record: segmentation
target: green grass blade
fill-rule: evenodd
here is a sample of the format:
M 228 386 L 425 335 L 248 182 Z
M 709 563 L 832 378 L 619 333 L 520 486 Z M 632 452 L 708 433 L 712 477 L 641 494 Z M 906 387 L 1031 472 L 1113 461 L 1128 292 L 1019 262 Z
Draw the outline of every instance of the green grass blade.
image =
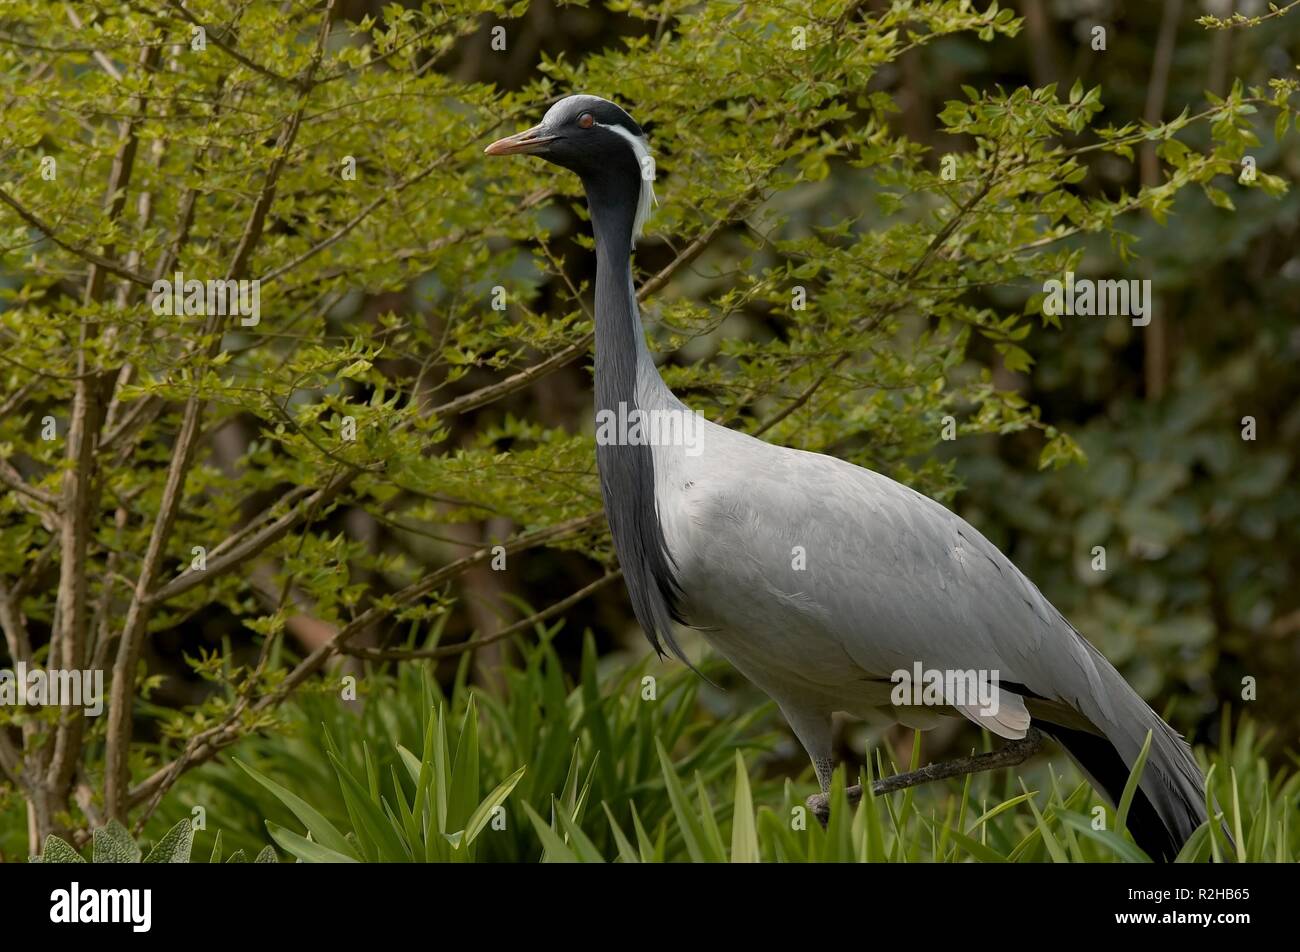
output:
M 1037 829 L 1044 845 L 1052 859 L 1056 863 L 1068 863 L 1069 859 L 1049 827 L 1033 799 L 1031 797 L 1027 802 L 1034 816 L 1037 825 Z
M 1116 832 L 1122 835 L 1126 828 L 1127 817 L 1141 780 L 1152 742 L 1152 732 L 1148 730 L 1144 743 L 1134 763 L 1118 804 L 1116 812 Z
M 742 754 L 736 750 L 735 757 L 735 783 L 733 801 L 733 811 L 731 853 L 730 859 L 732 863 L 755 863 L 760 861 L 760 851 L 755 820 L 752 795 L 747 772 Z
M 536 812 L 526 801 L 522 805 L 525 813 L 532 824 L 544 848 L 544 862 L 577 863 L 580 859 L 564 841 Z M 552 808 L 554 813 L 557 806 L 553 803 Z
M 357 863 L 357 859 L 326 847 L 299 835 L 270 821 L 266 821 L 266 827 L 273 840 L 283 849 L 304 863 Z
M 607 803 L 601 802 L 610 827 L 611 833 L 615 841 L 619 859 L 625 863 L 640 863 L 641 859 L 637 852 L 620 827 L 613 813 Z
M 604 859 L 597 847 L 568 814 L 561 804 L 556 811 L 559 822 L 567 840 L 579 861 L 585 863 L 604 863 Z
M 472 693 L 467 704 L 458 740 L 448 787 L 448 827 L 455 830 L 463 830 L 469 817 L 479 802 L 479 747 L 477 711 Z
M 1131 863 L 1150 863 L 1151 859 L 1137 846 L 1113 831 L 1104 829 L 1094 829 L 1091 820 L 1086 816 L 1070 811 L 1059 809 L 1054 814 L 1063 824 L 1087 838 L 1096 841 L 1124 861 Z
M 972 856 L 984 862 L 995 863 L 1005 863 L 1009 860 L 990 847 L 952 828 L 949 833 L 954 842 Z
M 465 831 L 466 842 L 471 843 L 488 824 L 495 809 L 504 803 L 524 775 L 527 767 L 521 767 L 498 785 L 478 806 L 468 820 Z
M 665 783 L 674 815 L 692 862 L 701 863 L 706 861 L 703 846 L 705 835 L 690 806 L 683 788 L 665 749 L 656 738 L 656 746 Z
M 354 855 L 354 850 L 343 835 L 333 824 L 303 799 L 236 758 L 232 758 L 240 768 L 283 803 L 303 824 L 319 845 L 336 852 L 346 855 Z

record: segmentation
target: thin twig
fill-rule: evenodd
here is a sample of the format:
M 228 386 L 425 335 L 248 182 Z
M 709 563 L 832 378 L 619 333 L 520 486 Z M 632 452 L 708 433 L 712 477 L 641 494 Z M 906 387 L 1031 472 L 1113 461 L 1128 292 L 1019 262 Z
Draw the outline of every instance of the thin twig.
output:
M 96 450 L 104 413 L 104 393 L 89 364 L 90 346 L 99 331 L 96 323 L 82 322 L 77 359 L 78 374 L 67 441 L 67 458 L 61 503 L 60 572 L 57 596 L 60 622 L 51 634 L 49 656 L 52 662 L 70 671 L 83 668 L 87 650 L 86 639 L 89 624 L 86 601 L 88 578 L 88 547 L 92 532 L 92 513 L 98 506 Z M 114 157 L 105 194 L 105 221 L 116 224 L 125 206 L 139 144 L 139 129 L 149 103 L 147 91 L 136 94 L 134 114 L 122 123 L 119 147 Z M 48 795 L 57 803 L 65 802 L 79 756 L 86 720 L 80 711 L 66 710 L 60 713 L 45 781 Z M 87 274 L 83 303 L 91 309 L 103 299 L 106 281 L 105 269 L 93 263 Z M 159 57 L 159 47 L 142 49 L 136 68 L 148 74 Z M 113 247 L 105 247 L 106 256 L 113 256 Z
M 621 578 L 622 571 L 613 571 L 546 608 L 516 622 L 492 635 L 469 639 L 457 644 L 426 649 L 384 649 L 346 645 L 339 649 L 339 653 L 372 661 L 402 661 L 453 657 L 502 640 L 529 629 L 578 603 L 594 592 Z
M 59 504 L 57 497 L 47 491 L 39 489 L 27 483 L 23 478 L 20 472 L 5 460 L 0 459 L 0 482 L 8 486 L 16 492 L 24 495 L 45 507 L 55 507 Z
M 131 739 L 135 671 L 152 604 L 150 597 L 178 511 L 198 435 L 204 403 L 197 392 L 188 399 L 157 516 L 123 626 L 113 670 L 105 759 L 105 804 L 109 817 L 125 821 L 130 776 L 128 756 Z M 227 280 L 243 279 L 253 250 L 261 238 L 267 214 L 275 196 L 277 183 L 298 132 L 309 97 L 306 93 L 324 53 L 334 0 L 328 0 L 322 16 L 312 60 L 304 77 L 303 94 L 277 140 L 274 156 L 263 178 L 262 187 L 247 220 L 227 272 Z M 204 335 L 212 337 L 207 351 L 210 357 L 220 348 L 222 315 L 212 315 L 205 324 Z
M 295 81 L 257 63 L 238 51 L 235 47 L 222 38 L 218 31 L 202 22 L 196 17 L 178 0 L 169 0 L 169 5 L 193 26 L 203 30 L 206 41 L 210 43 L 240 64 L 256 73 L 284 86 L 295 87 Z
M 126 267 L 122 264 L 90 250 L 84 245 L 74 245 L 62 238 L 54 228 L 20 203 L 4 189 L 0 187 L 0 201 L 11 208 L 22 220 L 43 234 L 58 246 L 108 273 L 144 287 L 151 287 L 152 283 L 150 279 Z
M 351 639 L 465 570 L 495 556 L 495 546 L 484 546 L 472 554 L 440 568 L 386 598 L 384 602 L 370 607 L 302 661 L 282 680 L 275 690 L 259 699 L 250 709 L 255 714 L 267 712 L 279 706 L 308 678 L 318 671 L 330 658 L 340 654 Z M 201 733 L 201 744 L 190 747 L 176 759 L 162 766 L 131 790 L 125 804 L 129 809 L 147 801 L 155 802 L 160 790 L 164 793 L 174 780 L 187 770 L 208 760 L 222 749 L 237 741 L 243 734 L 239 724 L 228 717 L 222 723 Z M 603 513 L 595 513 L 517 536 L 500 544 L 508 555 L 554 542 L 594 526 L 604 519 Z

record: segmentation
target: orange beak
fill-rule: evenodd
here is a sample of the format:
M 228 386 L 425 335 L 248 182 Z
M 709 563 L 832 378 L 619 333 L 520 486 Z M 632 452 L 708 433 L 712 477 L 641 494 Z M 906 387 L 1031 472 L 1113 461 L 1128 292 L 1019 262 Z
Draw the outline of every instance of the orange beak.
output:
M 534 153 L 540 151 L 543 146 L 559 137 L 543 133 L 543 127 L 539 125 L 510 136 L 497 140 L 485 148 L 484 153 L 492 156 Z

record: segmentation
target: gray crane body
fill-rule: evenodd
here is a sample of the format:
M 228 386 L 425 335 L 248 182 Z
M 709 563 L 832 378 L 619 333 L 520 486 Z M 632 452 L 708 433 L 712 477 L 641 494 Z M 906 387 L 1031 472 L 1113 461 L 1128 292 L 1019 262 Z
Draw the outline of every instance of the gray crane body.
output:
M 1097 788 L 1115 803 L 1150 731 L 1151 750 L 1128 826 L 1152 855 L 1171 859 L 1206 817 L 1203 779 L 1186 743 L 1138 696 L 1115 669 L 993 544 L 954 512 L 890 478 L 833 457 L 786 448 L 704 421 L 693 442 L 598 442 L 597 457 L 607 517 L 635 613 L 653 647 L 687 660 L 676 639 L 676 625 L 687 624 L 777 703 L 812 760 L 824 790 L 832 768 L 832 714 L 881 715 L 924 729 L 945 716 L 964 716 L 1002 738 L 1023 738 L 1033 720 L 1062 744 Z M 640 127 L 616 105 L 592 96 L 572 96 L 556 104 L 539 126 L 489 146 L 489 154 L 533 153 L 579 173 L 587 191 L 597 255 L 595 388 L 597 412 L 691 414 L 664 383 L 646 345 L 632 283 L 630 247 L 654 197 L 644 174 L 648 152 Z M 992 706 L 946 696 L 941 704 L 895 704 L 897 674 L 917 667 L 943 671 L 979 671 L 996 679 Z

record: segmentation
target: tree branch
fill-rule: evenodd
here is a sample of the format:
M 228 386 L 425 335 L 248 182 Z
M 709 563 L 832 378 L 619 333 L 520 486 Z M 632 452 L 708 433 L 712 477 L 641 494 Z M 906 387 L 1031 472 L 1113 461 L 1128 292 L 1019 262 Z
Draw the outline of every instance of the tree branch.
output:
M 206 570 L 187 569 L 173 580 L 161 586 L 147 596 L 147 601 L 152 607 L 174 598 L 231 570 L 282 538 L 311 512 L 328 503 L 351 484 L 359 474 L 355 471 L 348 471 L 337 476 L 282 516 L 270 522 L 242 541 L 227 545 L 230 540 L 224 540 L 209 553 Z
M 160 507 L 141 567 L 123 628 L 114 665 L 110 695 L 105 768 L 105 804 L 107 816 L 125 821 L 130 777 L 128 754 L 131 740 L 135 676 L 142 641 L 152 605 L 151 594 L 183 496 L 184 485 L 199 434 L 204 403 L 196 392 L 186 403 L 181 430 L 166 479 Z M 311 64 L 305 74 L 299 101 L 277 140 L 275 153 L 227 271 L 227 279 L 239 280 L 245 276 L 249 259 L 262 234 L 266 218 L 276 192 L 276 186 L 298 132 L 309 97 L 310 84 L 324 54 L 334 0 L 326 0 Z M 220 349 L 222 315 L 211 315 L 205 323 L 204 334 L 213 337 L 207 351 L 211 357 Z
M 382 605 L 373 605 L 342 629 L 327 643 L 314 651 L 291 671 L 273 692 L 260 698 L 250 709 L 257 713 L 268 711 L 282 703 L 332 656 L 339 654 L 352 638 L 472 566 L 488 560 L 493 556 L 493 546 L 486 546 L 469 555 L 444 566 L 387 598 Z M 188 745 L 186 752 L 161 767 L 130 791 L 125 803 L 129 809 L 147 801 L 155 804 L 182 773 L 208 760 L 222 749 L 237 741 L 243 734 L 237 721 L 244 709 L 238 708 L 239 712 L 203 733 L 199 743 Z M 501 544 L 508 555 L 550 543 L 577 533 L 604 520 L 604 513 L 599 512 L 518 536 Z
M 0 482 L 8 486 L 16 492 L 24 495 L 45 507 L 57 507 L 58 499 L 50 493 L 30 485 L 24 480 L 20 472 L 4 459 L 0 459 Z
M 26 786 L 22 773 L 21 757 L 8 734 L 9 728 L 5 725 L 0 724 L 0 772 L 16 787 L 22 788 Z
M 181 15 L 186 21 L 204 31 L 206 40 L 240 64 L 258 74 L 270 79 L 279 84 L 291 87 L 296 85 L 295 81 L 253 61 L 222 39 L 218 31 L 200 21 L 178 0 L 169 0 L 169 5 Z
M 67 439 L 68 447 L 61 508 L 60 575 L 57 595 L 59 624 L 52 633 L 49 656 L 51 663 L 71 672 L 83 668 L 88 624 L 86 607 L 88 543 L 91 535 L 92 512 L 97 506 L 95 454 L 104 410 L 101 382 L 89 366 L 89 346 L 98 332 L 95 323 L 81 322 L 72 416 Z M 105 221 L 116 223 L 124 207 L 138 149 L 138 127 L 147 111 L 148 97 L 143 91 L 135 96 L 135 114 L 122 123 L 119 147 L 114 158 L 105 195 Z M 85 719 L 80 710 L 64 710 L 60 715 L 46 781 L 55 802 L 65 801 L 80 751 Z M 89 309 L 100 303 L 105 289 L 105 270 L 93 263 L 87 276 L 84 303 Z M 142 49 L 137 67 L 147 74 L 158 60 L 159 47 Z M 104 250 L 112 256 L 111 246 Z
M 27 662 L 31 660 L 32 652 L 29 636 L 15 593 L 8 588 L 3 579 L 0 579 L 0 629 L 3 633 L 11 660 L 15 662 Z
M 92 56 L 104 72 L 119 83 L 123 80 L 122 74 L 108 57 L 99 49 L 93 51 Z M 64 4 L 64 9 L 67 17 L 77 31 L 83 30 L 83 23 L 74 10 L 69 4 Z
M 74 245 L 61 238 L 52 227 L 22 205 L 5 190 L 0 187 L 0 201 L 7 205 L 24 221 L 60 247 L 106 272 L 144 287 L 152 287 L 150 279 L 104 256 L 91 251 L 85 246 Z
M 594 592 L 623 577 L 621 571 L 613 571 L 548 607 L 514 623 L 492 635 L 470 639 L 458 644 L 427 649 L 381 649 L 346 645 L 338 649 L 339 653 L 372 661 L 399 661 L 453 657 L 502 640 L 529 629 L 578 603 Z
M 1018 765 L 1037 753 L 1043 746 L 1044 738 L 1040 730 L 1031 726 L 1023 739 L 1010 741 L 996 750 L 925 766 L 916 770 L 878 779 L 872 783 L 872 795 L 880 796 L 939 780 Z M 829 820 L 829 798 L 824 792 L 808 797 L 806 803 L 817 818 L 824 824 Z M 845 789 L 848 805 L 853 806 L 860 800 L 863 792 L 859 783 Z

